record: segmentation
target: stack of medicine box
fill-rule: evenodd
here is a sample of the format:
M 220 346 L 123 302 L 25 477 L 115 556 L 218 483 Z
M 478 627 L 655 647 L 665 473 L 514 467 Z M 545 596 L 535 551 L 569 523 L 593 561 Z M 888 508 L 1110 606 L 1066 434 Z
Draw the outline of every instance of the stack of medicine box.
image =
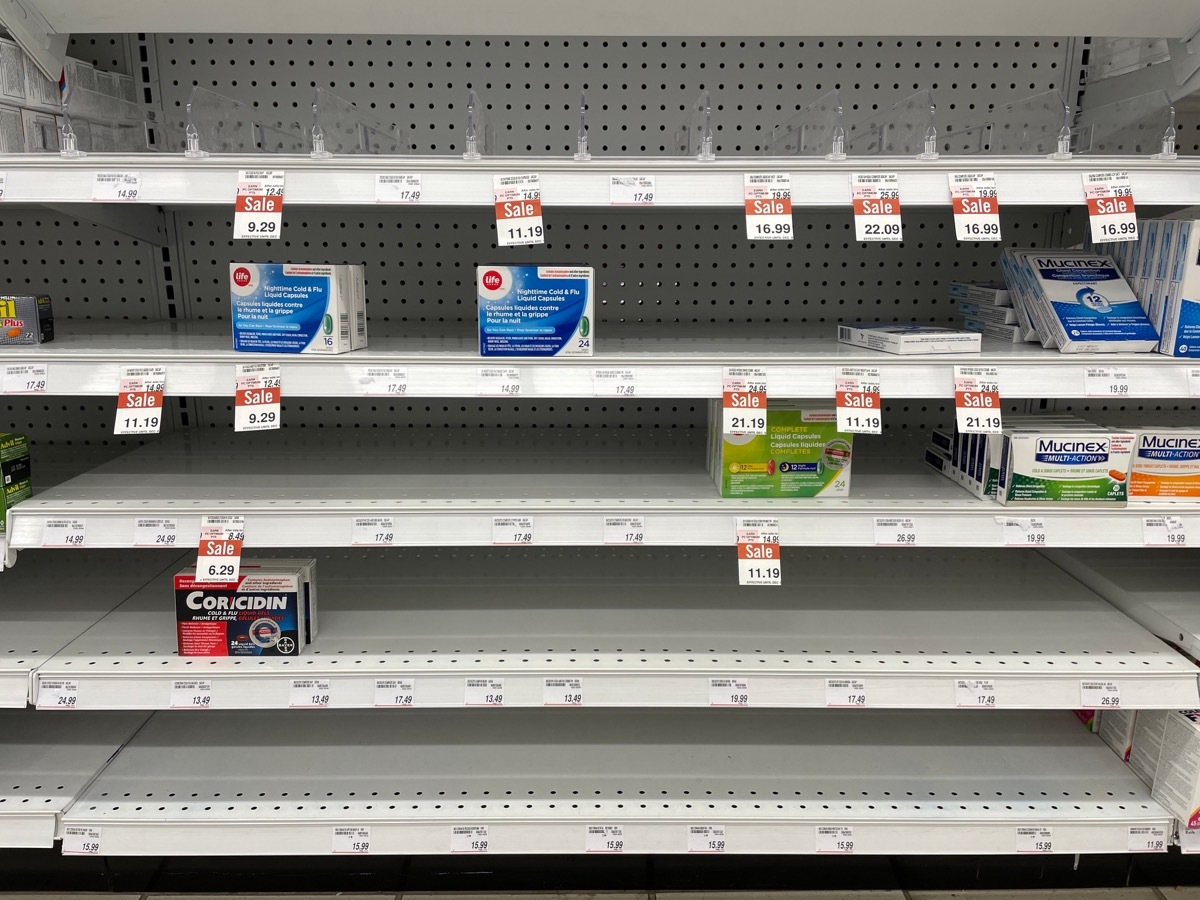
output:
M 16 504 L 32 496 L 30 455 L 27 437 L 23 434 L 11 433 L 0 433 L 0 537 L 6 533 L 7 513 Z
M 1106 710 L 1100 711 L 1099 735 L 1151 790 L 1151 796 L 1178 820 L 1181 831 L 1200 829 L 1200 710 Z
M 949 296 L 956 306 L 964 328 L 981 333 L 985 337 L 1008 343 L 1021 343 L 1024 339 L 1011 298 L 1011 294 L 1003 283 L 997 282 L 976 283 L 952 282 L 949 286 Z

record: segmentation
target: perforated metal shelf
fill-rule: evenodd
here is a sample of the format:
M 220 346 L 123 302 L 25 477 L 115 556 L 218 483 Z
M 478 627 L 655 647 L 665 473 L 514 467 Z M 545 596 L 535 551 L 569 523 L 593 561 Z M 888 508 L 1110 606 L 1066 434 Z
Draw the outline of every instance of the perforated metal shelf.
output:
M 1047 546 L 1143 546 L 1142 508 L 1049 505 L 1006 507 L 978 499 L 924 466 L 920 442 L 857 439 L 850 497 L 806 500 L 722 499 L 704 468 L 704 430 L 630 429 L 626 430 L 425 428 L 382 432 L 364 429 L 245 434 L 202 432 L 167 436 L 19 504 L 10 514 L 10 549 L 42 548 L 46 522 L 71 518 L 85 519 L 86 547 L 132 547 L 139 517 L 175 518 L 180 547 L 197 546 L 203 514 L 245 514 L 246 547 L 350 547 L 355 517 L 393 515 L 396 546 L 492 546 L 495 516 L 532 516 L 534 545 L 571 546 L 603 545 L 605 516 L 644 515 L 646 546 L 733 545 L 736 516 L 756 514 L 779 516 L 781 543 L 791 546 L 874 546 L 877 517 L 913 516 L 918 546 L 1003 546 L 1005 517 L 1036 515 L 1044 521 Z M 1173 511 L 1200 534 L 1200 508 L 1180 503 Z
M 52 715 L 35 715 L 30 711 L 0 710 L 0 848 L 50 848 L 59 834 L 59 817 L 82 790 L 146 719 L 145 714 L 131 713 L 64 712 Z
M 748 706 L 826 707 L 826 678 L 864 678 L 868 707 L 943 708 L 981 705 L 955 691 L 958 679 L 983 679 L 996 708 L 1072 708 L 1081 704 L 1080 679 L 1116 681 L 1126 708 L 1182 708 L 1199 703 L 1196 667 L 1036 553 L 1002 556 L 995 552 L 798 552 L 786 554 L 783 589 L 738 588 L 734 555 L 728 551 L 598 549 L 582 551 L 362 551 L 322 556 L 318 564 L 321 634 L 299 658 L 179 658 L 170 578 L 158 577 L 38 668 L 38 680 L 76 681 L 79 709 L 170 709 L 176 680 L 208 679 L 212 709 L 311 708 L 315 692 L 329 708 L 377 706 L 377 680 L 407 679 L 414 707 L 463 707 L 466 678 L 499 679 L 504 707 L 560 706 L 571 689 L 547 692 L 546 679 L 580 679 L 577 705 L 588 707 L 702 707 L 731 705 L 731 698 L 712 694 L 711 678 L 740 678 Z
M 34 673 L 57 652 L 99 620 L 177 558 L 178 554 L 165 561 L 162 555 L 130 552 L 102 553 L 89 552 L 70 559 L 57 558 L 32 559 L 0 576 L 0 708 L 25 707 L 32 694 Z
M 142 173 L 138 205 L 233 205 L 239 169 L 276 168 L 286 172 L 285 230 L 288 205 L 376 206 L 375 175 L 381 172 L 409 172 L 422 174 L 422 203 L 407 210 L 428 206 L 494 206 L 494 174 L 535 172 L 540 174 L 544 216 L 552 218 L 554 207 L 610 207 L 610 176 L 635 173 L 656 175 L 656 207 L 744 207 L 744 172 L 785 172 L 791 175 L 793 207 L 845 207 L 849 216 L 851 172 L 898 171 L 901 207 L 936 206 L 951 207 L 947 173 L 986 170 L 995 172 L 1000 206 L 1085 205 L 1080 172 L 1117 169 L 1128 172 L 1138 204 L 1186 205 L 1200 202 L 1200 160 L 1155 161 L 1144 157 L 1076 158 L 1072 159 L 945 157 L 935 161 L 875 157 L 835 162 L 807 158 L 725 157 L 709 162 L 638 157 L 598 158 L 583 163 L 566 158 L 500 157 L 474 162 L 442 157 L 341 157 L 328 161 L 288 155 L 222 156 L 199 160 L 166 153 L 124 156 L 100 154 L 73 161 L 34 154 L 0 155 L 0 171 L 7 171 L 6 203 L 90 203 L 95 174 L 100 171 L 136 171 Z M 620 208 L 623 213 L 636 216 L 637 208 Z
M 833 399 L 836 366 L 869 364 L 880 369 L 883 396 L 887 399 L 953 397 L 953 365 L 992 365 L 998 368 L 1000 390 L 1003 397 L 1082 398 L 1087 366 L 1114 365 L 1127 370 L 1131 397 L 1189 398 L 1188 366 L 1159 354 L 1067 355 L 1033 345 L 985 341 L 982 353 L 910 357 L 867 351 L 836 342 L 834 323 L 786 323 L 729 329 L 721 323 L 610 324 L 597 329 L 598 354 L 577 360 L 501 360 L 480 358 L 476 333 L 471 323 L 389 323 L 372 328 L 371 349 L 335 356 L 234 353 L 229 324 L 223 321 L 127 322 L 73 320 L 63 324 L 53 343 L 28 348 L 7 348 L 0 363 L 47 363 L 47 395 L 115 396 L 123 366 L 158 363 L 166 367 L 166 394 L 180 396 L 233 396 L 235 363 L 264 359 L 281 364 L 284 397 L 368 398 L 367 367 L 384 365 L 403 366 L 407 371 L 407 397 L 466 397 L 479 395 L 479 367 L 498 365 L 519 367 L 521 398 L 582 398 L 595 396 L 594 371 L 612 367 L 634 368 L 638 398 L 720 398 L 723 365 L 767 366 L 768 392 L 776 397 Z
M 1050 827 L 1054 853 L 1126 852 L 1130 825 L 1167 825 L 1171 819 L 1134 775 L 1069 713 L 955 712 L 741 712 L 736 727 L 707 711 L 610 712 L 545 710 L 496 713 L 425 710 L 401 713 L 326 711 L 309 716 L 278 712 L 157 713 L 64 816 L 65 825 L 99 828 L 102 855 L 241 855 L 260 852 L 265 840 L 278 855 L 329 854 L 334 827 L 369 826 L 371 853 L 448 854 L 453 826 L 487 825 L 487 853 L 583 853 L 587 825 L 621 824 L 625 853 L 684 853 L 692 826 L 723 825 L 726 853 L 813 853 L 818 825 L 850 824 L 856 854 L 1013 854 L 1018 826 Z

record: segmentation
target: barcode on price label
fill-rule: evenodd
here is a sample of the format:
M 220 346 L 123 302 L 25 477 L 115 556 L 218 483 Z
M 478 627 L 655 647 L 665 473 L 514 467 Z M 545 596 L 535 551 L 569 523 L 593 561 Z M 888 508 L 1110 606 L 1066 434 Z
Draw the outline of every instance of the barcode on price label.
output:
M 408 380 L 409 376 L 407 368 L 394 366 L 366 367 L 362 369 L 359 379 L 364 396 L 375 396 L 396 397 L 405 396 L 408 391 Z
M 1130 393 L 1129 375 L 1127 369 L 1115 367 L 1086 367 L 1084 374 L 1084 392 L 1086 397 L 1128 397 Z
M 700 825 L 698 826 L 688 826 L 687 837 L 687 853 L 724 853 L 726 849 L 726 827 L 722 825 Z
M 1120 688 L 1120 683 L 1116 681 L 1083 680 L 1080 684 L 1080 704 L 1083 709 L 1102 709 L 1117 708 L 1121 707 Z
M 196 580 L 201 583 L 237 583 L 240 573 L 240 563 L 244 541 L 245 517 L 241 515 L 202 516 L 196 571 Z
M 748 367 L 727 367 L 723 369 L 722 388 L 722 432 L 728 434 L 766 434 L 767 408 L 767 373 L 764 368 Z
M 99 828 L 79 826 L 66 826 L 64 829 L 62 855 L 99 855 L 101 850 L 102 830 Z
M 762 174 L 744 173 L 744 196 L 747 236 L 748 240 L 765 240 L 788 241 L 793 238 L 791 175 L 786 173 Z
M 177 680 L 172 682 L 170 698 L 170 709 L 207 709 L 211 708 L 213 697 L 212 680 Z
M 79 682 L 74 680 L 39 680 L 36 704 L 37 709 L 77 709 L 79 704 Z
M 413 706 L 415 699 L 415 679 L 375 679 L 374 706 L 378 708 L 404 708 Z
M 538 174 L 495 175 L 493 179 L 497 236 L 498 247 L 540 244 L 544 242 L 540 178 Z
M 1096 243 L 1139 240 L 1134 197 L 1128 172 L 1095 172 L 1082 174 L 1083 186 L 1088 209 L 1092 240 Z
M 378 173 L 375 177 L 375 202 L 380 203 L 419 203 L 422 195 L 422 174 L 392 173 Z
M 477 392 L 479 396 L 506 396 L 511 397 L 518 396 L 521 391 L 521 372 L 519 368 L 513 367 L 479 367 L 477 373 Z
M 655 204 L 656 184 L 656 175 L 611 175 L 610 180 L 610 205 L 619 205 L 648 206 Z
M 855 851 L 854 830 L 852 825 L 840 825 L 838 826 L 817 826 L 815 836 L 815 849 L 817 853 L 832 853 L 851 854 Z
M 86 519 L 53 519 L 45 522 L 43 527 L 42 548 L 83 548 L 86 543 Z
M 452 827 L 450 853 L 487 853 L 489 849 L 489 825 L 465 825 Z
M 369 517 L 354 517 L 352 527 L 352 546 L 371 546 L 382 547 L 393 546 L 395 542 L 395 519 L 391 516 L 373 516 Z
M 874 545 L 879 546 L 915 546 L 919 544 L 918 535 L 918 529 L 914 519 L 910 517 L 875 517 L 874 522 Z
M 593 394 L 598 397 L 634 397 L 637 393 L 637 374 L 636 369 L 627 368 L 623 369 L 593 369 Z
M 149 547 L 172 548 L 177 546 L 178 532 L 177 519 L 140 518 L 135 521 L 134 547 Z
M 1053 829 L 1046 826 L 1017 826 L 1015 834 L 1015 850 L 1019 853 L 1049 853 L 1054 852 L 1053 837 Z
M 45 393 L 48 388 L 48 364 L 43 364 L 5 365 L 2 388 L 5 394 L 28 394 Z
M 367 826 L 335 826 L 332 831 L 332 854 L 369 854 L 371 850 L 371 828 Z
M 321 709 L 328 708 L 332 702 L 332 683 L 330 679 L 292 679 L 289 694 L 289 708 L 298 708 Z
M 468 706 L 482 706 L 499 707 L 504 705 L 504 678 L 465 678 L 464 704 Z
M 497 516 L 493 518 L 492 533 L 492 544 L 497 545 L 532 545 L 535 541 L 534 518 L 529 516 Z
M 1142 518 L 1144 545 L 1148 547 L 1169 547 L 1182 548 L 1187 546 L 1187 540 L 1186 527 L 1183 519 L 1176 516 L 1154 516 Z
M 91 197 L 92 201 L 121 202 L 133 202 L 140 199 L 140 190 L 142 177 L 140 172 L 96 172 L 94 176 Z
M 584 706 L 584 690 L 582 677 L 546 677 L 543 683 L 543 706 Z
M 1000 519 L 1003 527 L 1004 546 L 1047 547 L 1047 534 L 1045 522 L 1043 518 L 1005 517 Z
M 889 241 L 902 241 L 901 212 L 898 185 L 898 175 L 894 173 L 851 174 L 851 193 L 855 226 L 855 240 L 860 242 Z
M 1127 848 L 1129 852 L 1145 853 L 1162 852 L 1167 852 L 1168 848 L 1167 829 L 1165 825 L 1148 825 L 1144 826 L 1129 826 Z
M 609 545 L 642 545 L 645 541 L 645 533 L 646 521 L 644 516 L 609 516 L 604 518 L 604 544 Z
M 868 705 L 869 698 L 865 680 L 859 679 L 834 678 L 825 680 L 825 699 L 827 707 L 864 707 Z
M 956 238 L 960 241 L 999 241 L 1001 237 L 995 173 L 980 172 L 976 173 L 948 173 Z
M 748 678 L 742 677 L 738 678 L 709 678 L 709 706 L 723 706 L 746 707 L 751 706 L 751 697 Z
M 623 825 L 589 825 L 586 830 L 585 853 L 622 853 L 625 849 L 624 844 Z

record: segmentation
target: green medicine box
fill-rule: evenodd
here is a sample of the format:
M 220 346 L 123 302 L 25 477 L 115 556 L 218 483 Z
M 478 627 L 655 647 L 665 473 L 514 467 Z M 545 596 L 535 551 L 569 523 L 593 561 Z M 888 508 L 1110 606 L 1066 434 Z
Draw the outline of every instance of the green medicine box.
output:
M 8 510 L 20 502 L 32 496 L 31 470 L 27 436 L 22 434 L 8 433 L 0 433 L 0 481 L 2 488 L 0 495 L 0 535 L 6 532 Z

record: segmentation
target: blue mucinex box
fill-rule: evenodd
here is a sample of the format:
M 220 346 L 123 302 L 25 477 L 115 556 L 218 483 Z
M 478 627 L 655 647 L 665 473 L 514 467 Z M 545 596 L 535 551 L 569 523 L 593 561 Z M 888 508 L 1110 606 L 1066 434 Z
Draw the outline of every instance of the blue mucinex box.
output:
M 590 267 L 564 266 L 513 266 L 494 265 L 477 267 L 479 346 L 481 356 L 592 356 L 594 343 L 593 300 L 594 269 Z
M 353 350 L 352 323 L 355 318 L 355 277 L 350 266 L 295 264 L 230 263 L 231 315 L 235 351 L 337 354 Z

